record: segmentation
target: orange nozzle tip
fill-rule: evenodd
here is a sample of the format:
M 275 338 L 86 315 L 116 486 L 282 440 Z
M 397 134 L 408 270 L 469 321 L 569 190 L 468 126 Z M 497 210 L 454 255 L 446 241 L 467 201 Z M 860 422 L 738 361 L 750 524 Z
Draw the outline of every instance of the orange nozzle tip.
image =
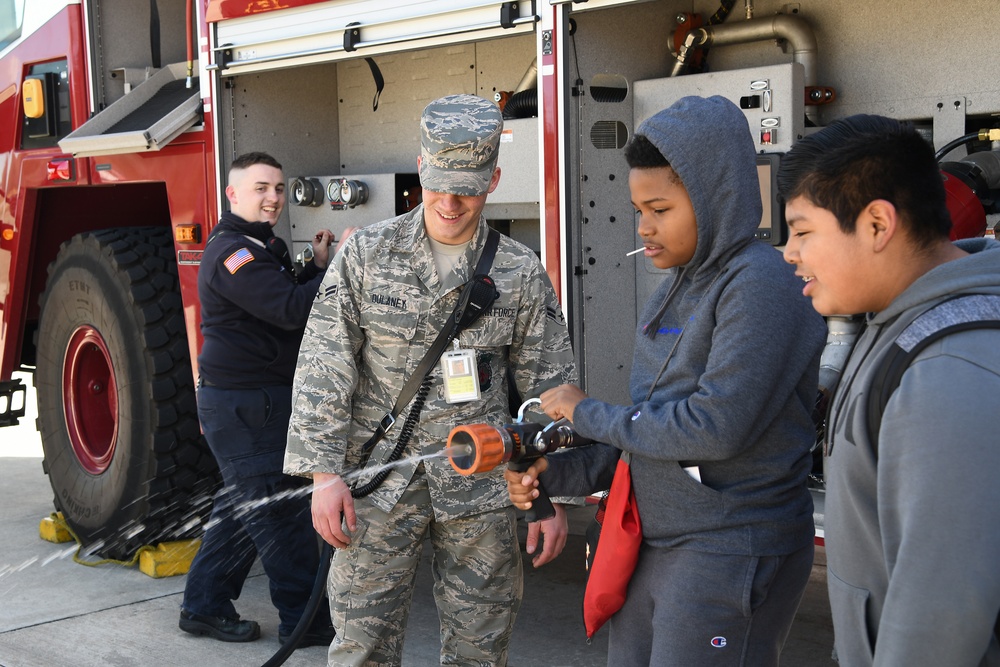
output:
M 448 448 L 460 446 L 466 446 L 471 448 L 471 452 L 467 455 L 461 455 L 449 454 L 449 459 L 452 466 L 458 473 L 467 476 L 480 472 L 488 472 L 503 463 L 505 450 L 501 434 L 498 428 L 487 424 L 481 423 L 455 427 L 449 435 L 447 443 Z

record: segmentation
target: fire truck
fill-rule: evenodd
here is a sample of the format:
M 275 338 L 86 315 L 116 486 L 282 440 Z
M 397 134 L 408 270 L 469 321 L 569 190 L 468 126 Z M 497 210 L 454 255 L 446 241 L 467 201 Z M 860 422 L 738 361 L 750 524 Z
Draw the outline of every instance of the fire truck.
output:
M 621 149 L 639 122 L 684 95 L 724 95 L 743 108 L 759 151 L 758 168 L 764 208 L 758 238 L 779 247 L 786 235 L 772 180 L 782 155 L 802 136 L 843 116 L 866 111 L 913 121 L 939 152 L 956 226 L 990 234 L 998 218 L 993 201 L 1000 187 L 1000 147 L 983 138 L 1000 125 L 999 57 L 993 0 L 887 2 L 746 0 L 206 0 L 0 0 L 0 286 L 0 425 L 15 424 L 24 414 L 25 386 L 15 372 L 33 372 L 44 461 L 56 507 L 83 542 L 105 555 L 128 555 L 141 544 L 196 535 L 217 482 L 212 460 L 199 434 L 194 389 L 200 322 L 196 283 L 202 249 L 224 205 L 224 178 L 232 158 L 251 149 L 269 151 L 284 164 L 290 198 L 276 231 L 298 255 L 317 231 L 370 224 L 405 211 L 418 201 L 418 118 L 427 102 L 448 93 L 472 93 L 498 102 L 506 118 L 500 161 L 503 175 L 484 212 L 493 226 L 533 248 L 542 259 L 566 311 L 584 387 L 594 397 L 625 402 L 637 312 L 663 274 L 641 256 L 627 255 L 638 244 Z M 838 328 L 831 325 L 831 350 L 843 349 Z

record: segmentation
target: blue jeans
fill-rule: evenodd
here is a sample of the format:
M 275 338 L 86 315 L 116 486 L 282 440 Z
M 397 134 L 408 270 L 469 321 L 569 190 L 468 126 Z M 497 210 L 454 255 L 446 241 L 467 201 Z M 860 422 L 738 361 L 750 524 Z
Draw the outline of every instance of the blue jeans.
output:
M 199 550 L 188 572 L 182 608 L 188 612 L 210 616 L 237 617 L 233 601 L 238 598 L 254 560 L 259 555 L 270 585 L 271 600 L 279 613 L 281 635 L 289 635 L 294 629 L 307 603 L 319 565 L 319 552 L 317 536 L 312 526 L 309 495 L 286 495 L 309 484 L 305 480 L 285 475 L 282 470 L 287 431 L 291 408 L 291 388 L 282 386 L 237 390 L 206 386 L 198 389 L 198 412 L 206 440 L 219 465 L 224 485 L 215 498 L 210 519 Z M 313 622 L 316 629 L 329 625 L 328 605 L 325 598 Z

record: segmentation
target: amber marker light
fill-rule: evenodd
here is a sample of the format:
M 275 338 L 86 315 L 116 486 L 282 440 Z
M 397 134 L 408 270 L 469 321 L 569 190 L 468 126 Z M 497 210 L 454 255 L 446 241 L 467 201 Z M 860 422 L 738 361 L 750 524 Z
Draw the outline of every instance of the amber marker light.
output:
M 175 242 L 182 244 L 197 244 L 201 242 L 201 225 L 197 224 L 186 224 L 182 225 L 177 225 L 174 229 Z

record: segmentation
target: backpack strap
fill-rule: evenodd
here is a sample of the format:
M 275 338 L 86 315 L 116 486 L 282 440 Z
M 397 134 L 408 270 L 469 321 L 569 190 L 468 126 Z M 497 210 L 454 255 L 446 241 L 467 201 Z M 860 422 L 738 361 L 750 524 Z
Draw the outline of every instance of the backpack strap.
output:
M 868 393 L 867 410 L 867 426 L 868 436 L 877 457 L 878 451 L 878 436 L 882 418 L 886 405 L 901 381 L 903 374 L 916 357 L 931 344 L 944 337 L 959 332 L 977 329 L 1000 329 L 1000 296 L 974 294 L 955 297 L 930 308 L 915 319 L 899 334 L 884 357 L 875 373 Z

